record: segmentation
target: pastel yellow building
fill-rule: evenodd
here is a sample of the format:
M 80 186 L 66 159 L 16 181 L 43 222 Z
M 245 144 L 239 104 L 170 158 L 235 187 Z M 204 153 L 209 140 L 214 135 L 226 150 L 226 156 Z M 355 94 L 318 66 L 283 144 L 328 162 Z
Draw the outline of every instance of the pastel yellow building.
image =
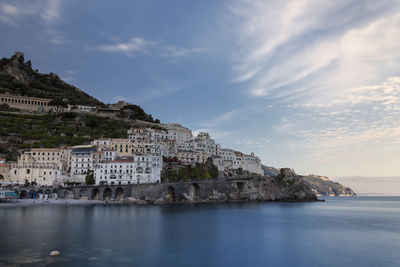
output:
M 134 150 L 132 142 L 128 139 L 111 139 L 110 143 L 109 148 L 117 151 L 118 154 L 123 155 L 128 155 L 132 154 L 135 150 Z

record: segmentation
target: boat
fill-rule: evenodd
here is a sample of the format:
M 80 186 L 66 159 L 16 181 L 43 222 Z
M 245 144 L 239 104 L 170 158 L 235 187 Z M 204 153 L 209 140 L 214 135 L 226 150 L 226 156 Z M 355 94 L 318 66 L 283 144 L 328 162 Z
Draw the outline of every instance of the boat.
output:
M 18 195 L 15 191 L 9 190 L 0 190 L 0 200 L 19 199 L 18 198 L 19 196 Z

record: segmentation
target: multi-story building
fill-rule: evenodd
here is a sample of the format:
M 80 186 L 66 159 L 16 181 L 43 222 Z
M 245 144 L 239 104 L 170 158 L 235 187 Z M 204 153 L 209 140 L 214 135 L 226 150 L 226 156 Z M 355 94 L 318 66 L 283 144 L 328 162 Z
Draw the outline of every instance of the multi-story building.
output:
M 162 165 L 162 160 L 160 156 L 142 155 L 133 155 L 131 156 L 126 156 L 103 162 L 95 165 L 94 172 L 94 176 L 97 184 L 125 184 L 148 183 L 153 183 L 160 182 Z
M 116 150 L 108 149 L 107 149 L 102 151 L 103 155 L 103 160 L 108 161 L 114 160 L 118 155 L 117 151 Z
M 145 142 L 158 143 L 163 142 L 168 139 L 168 133 L 166 130 L 149 128 L 143 129 L 145 128 L 132 128 L 128 130 L 128 137 L 132 142 L 141 143 Z
M 255 156 L 253 152 L 249 155 L 247 155 L 241 152 L 235 151 L 235 158 L 233 162 L 233 169 L 241 169 L 251 174 L 256 174 L 263 175 L 264 173 L 261 166 L 261 162 L 259 158 Z
M 158 143 L 163 142 L 168 139 L 169 135 L 167 131 L 165 130 L 149 128 L 147 128 L 147 133 L 150 138 L 151 142 L 153 142 Z
M 192 140 L 192 132 L 190 129 L 186 128 L 179 124 L 174 123 L 170 123 L 165 126 L 168 131 L 168 139 L 173 140 L 174 140 L 178 143 L 179 143 Z
M 92 141 L 91 144 L 92 146 L 96 146 L 98 150 L 102 150 L 109 149 L 110 147 L 110 143 L 112 139 L 110 138 L 103 138 L 101 139 L 97 139 Z
M 84 145 L 82 146 L 76 146 L 72 147 L 71 170 L 71 182 L 84 182 L 86 176 L 91 169 L 92 171 L 92 159 L 93 161 L 92 154 L 96 151 L 95 147 L 91 146 Z
M 259 158 L 254 155 L 254 153 L 247 155 L 241 152 L 236 151 L 229 149 L 221 149 L 219 154 L 213 158 L 214 164 L 218 166 L 219 171 L 224 170 L 228 170 L 237 171 L 241 170 L 241 172 L 245 173 L 263 175 L 263 171 L 261 167 L 261 162 Z
M 52 185 L 62 174 L 62 168 L 61 153 L 59 148 L 34 148 L 29 151 L 26 151 L 20 155 L 16 163 L 11 164 L 11 168 L 9 174 L 9 179 L 13 182 L 22 184 L 26 182 L 32 183 L 36 183 L 42 185 Z
M 133 143 L 128 139 L 111 139 L 109 147 L 109 149 L 113 149 L 117 151 L 118 154 L 123 155 L 129 155 L 133 153 Z

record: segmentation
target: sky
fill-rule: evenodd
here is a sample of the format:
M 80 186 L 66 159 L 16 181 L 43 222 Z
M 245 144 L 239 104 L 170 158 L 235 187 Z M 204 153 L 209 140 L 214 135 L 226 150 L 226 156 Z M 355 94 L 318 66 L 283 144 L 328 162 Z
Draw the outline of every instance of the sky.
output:
M 55 72 L 63 79 L 106 103 L 112 103 L 121 100 L 140 105 L 144 110 L 165 123 L 177 122 L 197 132 L 206 131 L 224 147 L 257 154 L 266 166 L 291 167 L 299 174 L 318 174 L 333 177 L 365 176 L 376 177 L 400 177 L 400 1 L 341 0 L 331 1 L 300 0 L 290 1 L 240 1 L 232 0 L 222 1 L 206 0 L 198 1 L 170 0 L 123 1 L 85 0 L 2 0 L 0 4 L 0 57 L 9 57 L 16 51 L 21 51 L 33 62 L 33 67 L 44 73 Z

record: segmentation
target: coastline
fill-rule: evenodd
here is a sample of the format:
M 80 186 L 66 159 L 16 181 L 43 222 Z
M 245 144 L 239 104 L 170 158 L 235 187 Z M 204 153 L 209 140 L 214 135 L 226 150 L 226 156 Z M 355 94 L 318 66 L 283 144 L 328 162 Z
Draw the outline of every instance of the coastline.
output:
M 96 200 L 66 199 L 54 199 L 44 200 L 34 199 L 36 200 L 30 199 L 17 199 L 8 201 L 2 202 L 0 202 L 0 208 L 3 207 L 15 207 L 36 206 L 61 205 L 65 206 L 74 205 L 88 205 L 105 204 L 105 202 L 104 201 Z

